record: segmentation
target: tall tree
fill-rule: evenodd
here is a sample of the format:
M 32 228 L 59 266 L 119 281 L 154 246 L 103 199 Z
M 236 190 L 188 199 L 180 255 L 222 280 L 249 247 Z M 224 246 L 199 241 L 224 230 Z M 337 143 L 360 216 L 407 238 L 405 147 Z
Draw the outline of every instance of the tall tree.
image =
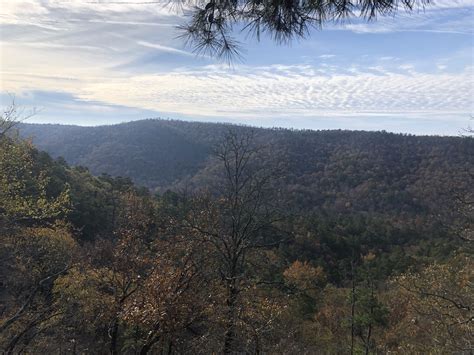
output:
M 253 252 L 260 248 L 277 245 L 278 241 L 268 241 L 269 231 L 273 231 L 272 235 L 278 235 L 275 231 L 275 222 L 279 220 L 276 208 L 272 205 L 271 200 L 270 182 L 273 176 L 272 170 L 267 168 L 255 144 L 253 134 L 240 134 L 230 130 L 216 149 L 215 154 L 221 168 L 218 182 L 216 188 L 216 196 L 208 195 L 197 199 L 197 203 L 187 218 L 187 223 L 190 229 L 210 246 L 217 263 L 218 277 L 223 288 L 223 322 L 224 336 L 222 350 L 223 354 L 238 351 L 237 336 L 237 327 L 242 309 L 241 293 L 252 281 L 252 268 L 250 262 Z

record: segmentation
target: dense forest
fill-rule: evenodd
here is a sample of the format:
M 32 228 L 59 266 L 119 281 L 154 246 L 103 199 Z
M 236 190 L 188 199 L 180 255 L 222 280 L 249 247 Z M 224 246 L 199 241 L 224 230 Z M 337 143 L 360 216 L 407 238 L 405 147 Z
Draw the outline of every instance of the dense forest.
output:
M 273 183 L 285 192 L 285 198 L 292 208 L 303 210 L 329 209 L 338 211 L 405 214 L 418 215 L 439 204 L 446 194 L 448 199 L 455 187 L 461 189 L 468 186 L 474 163 L 474 144 L 472 140 L 455 137 L 414 136 L 379 132 L 349 131 L 324 131 L 273 129 L 258 129 L 244 126 L 163 120 L 144 120 L 110 126 L 86 127 L 55 125 L 22 125 L 20 131 L 23 138 L 31 138 L 35 146 L 56 158 L 63 157 L 69 165 L 86 167 L 95 175 L 105 174 L 130 178 L 134 183 L 162 193 L 169 189 L 176 191 L 185 188 L 207 186 L 214 170 L 212 157 L 215 147 L 229 129 L 244 135 L 252 133 L 256 144 L 262 148 L 260 154 L 277 165 L 281 175 Z
M 14 129 L 0 133 L 0 348 L 6 353 L 181 354 L 240 353 L 292 354 L 467 353 L 474 351 L 474 268 L 472 254 L 474 211 L 474 140 L 470 137 L 420 137 L 377 132 L 271 130 L 229 125 L 152 120 L 96 128 L 50 125 L 19 125 L 19 135 Z

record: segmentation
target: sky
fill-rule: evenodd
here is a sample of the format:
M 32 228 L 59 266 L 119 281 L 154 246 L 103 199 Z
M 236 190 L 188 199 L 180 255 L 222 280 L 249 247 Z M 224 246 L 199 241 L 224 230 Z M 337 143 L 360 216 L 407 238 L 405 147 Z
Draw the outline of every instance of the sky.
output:
M 0 0 L 0 99 L 2 106 L 8 105 L 12 97 L 26 111 L 36 108 L 38 112 L 27 122 L 90 125 L 112 124 L 148 118 L 165 118 L 212 122 L 231 122 L 257 126 L 326 129 L 380 130 L 416 134 L 457 135 L 474 121 L 474 0 L 438 0 L 421 11 L 378 18 L 376 22 L 365 23 L 357 19 L 341 24 L 328 23 L 322 30 L 313 30 L 307 39 L 296 41 L 288 45 L 278 45 L 264 37 L 259 41 L 236 31 L 235 36 L 242 41 L 243 60 L 229 65 L 216 58 L 197 56 L 179 37 L 178 25 L 186 23 L 186 15 L 156 3 L 139 0 Z

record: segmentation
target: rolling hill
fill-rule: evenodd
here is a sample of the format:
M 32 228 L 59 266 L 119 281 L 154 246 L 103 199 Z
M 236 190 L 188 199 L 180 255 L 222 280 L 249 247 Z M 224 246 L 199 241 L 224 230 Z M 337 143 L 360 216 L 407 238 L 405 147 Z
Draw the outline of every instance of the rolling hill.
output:
M 285 170 L 278 187 L 284 190 L 285 199 L 290 206 L 300 209 L 327 209 L 345 211 L 388 213 L 404 216 L 434 209 L 441 204 L 447 204 L 453 191 L 468 188 L 474 168 L 474 140 L 470 138 L 402 135 L 383 132 L 345 131 L 321 131 L 253 128 L 245 126 L 165 120 L 144 120 L 108 126 L 86 127 L 56 125 L 24 124 L 19 127 L 21 135 L 32 139 L 35 145 L 55 157 L 63 157 L 69 164 L 85 166 L 95 175 L 106 174 L 131 178 L 135 183 L 160 192 L 177 189 L 187 184 L 199 185 L 204 180 L 211 163 L 212 148 L 229 129 L 245 132 L 251 130 L 255 132 L 257 143 L 268 147 L 266 159 L 275 160 Z

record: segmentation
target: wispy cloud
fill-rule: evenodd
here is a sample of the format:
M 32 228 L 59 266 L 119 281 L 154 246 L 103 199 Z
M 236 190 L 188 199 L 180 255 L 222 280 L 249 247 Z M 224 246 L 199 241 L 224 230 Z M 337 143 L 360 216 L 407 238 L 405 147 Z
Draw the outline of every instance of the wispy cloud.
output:
M 204 58 L 199 60 L 178 40 L 175 26 L 183 20 L 179 14 L 160 4 L 145 4 L 139 0 L 116 1 L 52 0 L 16 0 L 2 3 L 0 23 L 2 33 L 1 50 L 1 90 L 23 95 L 30 100 L 39 99 L 38 92 L 56 93 L 62 99 L 60 107 L 56 100 L 49 103 L 59 110 L 71 110 L 79 118 L 81 108 L 86 115 L 123 110 L 129 114 L 140 112 L 163 112 L 174 117 L 193 116 L 209 119 L 245 120 L 249 123 L 262 122 L 301 121 L 323 117 L 346 122 L 349 128 L 364 118 L 405 117 L 422 120 L 429 116 L 438 121 L 443 117 L 463 117 L 473 111 L 472 62 L 472 44 L 466 36 L 455 37 L 466 39 L 457 50 L 440 56 L 424 57 L 416 63 L 405 47 L 402 38 L 397 51 L 374 50 L 385 46 L 383 33 L 405 32 L 440 33 L 472 34 L 472 1 L 438 1 L 435 6 L 420 13 L 381 18 L 376 22 L 367 24 L 355 20 L 350 24 L 330 26 L 334 31 L 316 33 L 317 44 L 309 41 L 307 46 L 297 44 L 292 49 L 278 49 L 263 40 L 252 62 L 230 68 L 214 59 Z M 349 44 L 340 42 L 341 31 L 352 38 Z M 354 33 L 378 33 L 382 36 L 363 36 Z M 353 39 L 371 37 L 356 43 Z M 52 95 L 45 95 L 40 100 L 48 100 Z M 47 106 L 48 102 L 41 102 L 40 106 Z
M 144 41 L 137 41 L 137 44 L 148 48 L 152 48 L 157 50 L 166 52 L 175 53 L 188 56 L 193 56 L 193 54 L 189 52 L 171 47 L 153 43 L 148 42 Z
M 378 73 L 366 72 L 355 75 L 343 75 L 321 76 L 315 71 L 309 74 L 305 65 L 304 68 L 279 71 L 272 67 L 255 72 L 251 69 L 241 68 L 237 71 L 217 72 L 206 70 L 192 70 L 150 75 L 139 75 L 126 78 L 112 78 L 105 82 L 90 83 L 74 93 L 82 99 L 132 107 L 139 107 L 151 110 L 191 115 L 230 117 L 268 117 L 315 116 L 333 114 L 339 115 L 359 112 L 359 115 L 371 112 L 375 114 L 402 112 L 468 112 L 472 110 L 472 98 L 474 94 L 470 79 L 473 74 L 471 70 L 457 74 L 435 74 L 415 73 L 406 66 L 407 73 L 396 73 L 377 68 Z

